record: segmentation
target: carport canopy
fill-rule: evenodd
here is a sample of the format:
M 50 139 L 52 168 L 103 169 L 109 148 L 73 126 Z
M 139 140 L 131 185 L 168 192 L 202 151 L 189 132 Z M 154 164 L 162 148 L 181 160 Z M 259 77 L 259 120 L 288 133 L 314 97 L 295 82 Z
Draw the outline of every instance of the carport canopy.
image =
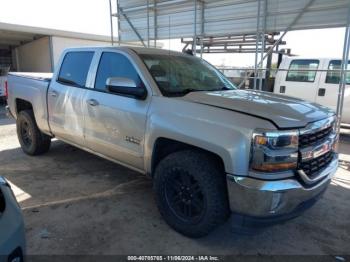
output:
M 350 37 L 350 0 L 254 0 L 248 1 L 234 0 L 116 0 L 117 12 L 113 13 L 111 2 L 114 0 L 110 0 L 111 14 L 111 34 L 113 39 L 113 16 L 118 17 L 118 41 L 139 41 L 145 46 L 150 46 L 150 40 L 154 40 L 154 47 L 158 39 L 172 39 L 188 37 L 193 37 L 192 48 L 195 55 L 198 43 L 202 47 L 201 41 L 207 37 L 233 36 L 237 35 L 256 34 L 255 69 L 254 89 L 258 88 L 256 82 L 258 74 L 258 69 L 262 70 L 263 61 L 272 53 L 274 48 L 280 43 L 287 32 L 293 30 L 330 28 L 335 27 L 346 27 L 339 86 L 337 107 L 338 125 L 338 132 L 340 128 L 340 121 L 344 98 L 344 91 L 346 83 L 345 75 L 349 53 Z M 265 34 L 271 32 L 283 32 L 278 40 L 265 52 Z M 260 74 L 260 84 L 258 89 L 261 89 L 262 75 Z M 260 52 L 260 62 L 257 61 Z
M 0 49 L 7 49 L 19 46 L 40 38 L 46 36 L 57 36 L 82 39 L 101 41 L 108 41 L 109 39 L 108 37 L 104 36 L 80 33 L 76 32 L 43 28 L 27 26 L 0 22 Z

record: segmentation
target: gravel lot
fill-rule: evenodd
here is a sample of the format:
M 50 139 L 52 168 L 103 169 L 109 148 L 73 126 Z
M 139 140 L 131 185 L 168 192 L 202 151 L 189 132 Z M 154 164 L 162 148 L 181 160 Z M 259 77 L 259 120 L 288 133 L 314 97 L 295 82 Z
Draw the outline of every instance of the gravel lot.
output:
M 300 217 L 286 223 L 272 227 L 253 235 L 243 235 L 232 232 L 231 225 L 227 223 L 205 238 L 194 240 L 183 237 L 167 226 L 158 213 L 152 193 L 152 181 L 130 170 L 58 141 L 53 141 L 51 149 L 47 154 L 37 157 L 29 157 L 21 151 L 17 139 L 14 121 L 6 118 L 2 107 L 0 113 L 0 175 L 4 176 L 16 187 L 16 193 L 22 207 L 26 225 L 27 243 L 27 254 L 177 254 L 213 254 L 217 255 L 248 254 L 284 255 L 289 254 L 318 255 L 350 255 L 350 131 L 345 129 L 340 148 L 341 165 L 330 187 L 324 196 L 315 206 Z

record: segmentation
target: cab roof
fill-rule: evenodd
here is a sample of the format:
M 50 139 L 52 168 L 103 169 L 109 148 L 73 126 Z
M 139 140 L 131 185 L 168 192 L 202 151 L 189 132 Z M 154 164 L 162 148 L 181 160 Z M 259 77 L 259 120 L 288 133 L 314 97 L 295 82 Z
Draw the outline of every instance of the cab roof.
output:
M 69 48 L 65 51 L 72 51 L 99 50 L 117 50 L 132 51 L 137 53 L 138 54 L 153 54 L 168 55 L 183 56 L 187 56 L 189 55 L 181 52 L 180 52 L 163 49 L 153 48 L 138 47 L 126 46 L 102 46 L 90 47 L 86 46 L 88 47 L 77 47 Z

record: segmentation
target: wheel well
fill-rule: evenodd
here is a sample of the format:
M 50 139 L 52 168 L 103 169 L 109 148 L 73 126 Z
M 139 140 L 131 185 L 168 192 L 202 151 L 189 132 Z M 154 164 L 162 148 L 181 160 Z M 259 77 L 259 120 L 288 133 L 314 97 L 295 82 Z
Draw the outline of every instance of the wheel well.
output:
M 21 99 L 16 99 L 16 107 L 17 113 L 18 113 L 24 110 L 32 110 L 33 108 L 31 103 L 25 100 Z
M 212 157 L 215 162 L 216 160 L 218 165 L 222 170 L 226 169 L 224 167 L 224 163 L 221 157 L 218 155 L 214 153 L 198 147 L 188 144 L 174 140 L 165 138 L 158 138 L 155 143 L 154 145 L 152 157 L 152 162 L 151 171 L 153 176 L 154 171 L 158 164 L 162 159 L 170 154 L 178 151 L 187 150 L 192 150 L 204 152 Z

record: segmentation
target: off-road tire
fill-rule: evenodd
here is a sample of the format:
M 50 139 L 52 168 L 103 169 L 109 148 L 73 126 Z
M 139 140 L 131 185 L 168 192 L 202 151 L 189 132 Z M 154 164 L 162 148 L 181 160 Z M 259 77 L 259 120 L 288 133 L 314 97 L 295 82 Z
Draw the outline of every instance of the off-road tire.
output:
M 24 110 L 20 111 L 17 117 L 16 123 L 18 140 L 19 140 L 23 152 L 29 155 L 39 155 L 45 153 L 49 150 L 51 143 L 51 137 L 41 132 L 38 127 L 36 123 L 34 115 L 32 110 Z
M 154 175 L 154 188 L 157 205 L 164 220 L 174 229 L 178 232 L 188 237 L 197 238 L 205 236 L 218 226 L 226 221 L 229 216 L 229 209 L 226 182 L 224 171 L 219 162 L 209 154 L 205 152 L 194 150 L 185 150 L 172 153 L 160 161 L 156 168 Z M 182 187 L 178 186 L 173 190 L 171 184 L 175 183 L 171 178 L 178 177 L 186 177 L 185 173 L 192 178 L 189 180 L 196 184 L 194 189 L 190 185 L 189 196 L 189 200 L 186 201 L 182 200 L 187 206 L 193 200 L 191 192 L 200 196 L 199 201 L 203 202 L 203 206 L 204 212 L 195 219 L 187 220 L 183 218 L 182 212 L 189 214 L 188 208 L 185 212 L 186 207 L 177 207 L 178 200 L 177 195 L 183 196 Z M 201 205 L 192 206 L 192 215 L 195 210 L 198 214 Z M 180 190 L 179 194 L 171 194 L 170 191 L 177 192 L 176 189 Z M 203 193 L 198 195 L 198 189 Z M 175 198 L 177 200 L 171 201 Z M 183 180 L 182 178 L 177 180 Z

